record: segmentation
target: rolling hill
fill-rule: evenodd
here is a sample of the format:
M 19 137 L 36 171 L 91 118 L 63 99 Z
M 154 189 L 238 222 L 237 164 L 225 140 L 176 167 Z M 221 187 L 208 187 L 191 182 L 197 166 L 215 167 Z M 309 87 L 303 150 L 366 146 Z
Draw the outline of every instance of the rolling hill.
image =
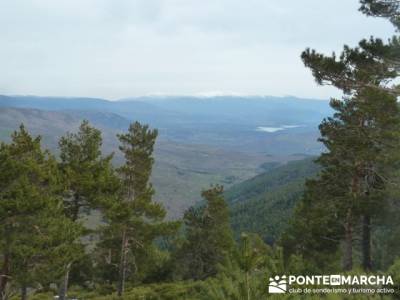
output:
M 212 146 L 177 143 L 164 138 L 160 136 L 155 149 L 155 165 L 152 180 L 156 190 L 156 199 L 164 204 L 168 211 L 168 215 L 172 218 L 179 217 L 184 210 L 200 199 L 200 192 L 214 182 L 228 186 L 240 182 L 253 176 L 262 171 L 261 165 L 266 162 L 275 161 L 285 161 L 302 157 L 294 155 L 274 157 L 268 156 L 262 154 L 246 153 L 217 148 Z M 11 133 L 23 122 L 33 135 L 42 135 L 44 146 L 57 154 L 57 145 L 59 137 L 68 131 L 72 132 L 77 130 L 82 119 L 87 119 L 95 126 L 102 130 L 103 140 L 103 149 L 104 153 L 116 152 L 114 164 L 118 165 L 123 161 L 118 149 L 118 142 L 115 135 L 127 129 L 129 121 L 121 116 L 111 113 L 92 111 L 46 111 L 37 109 L 17 108 L 0 108 L 0 141 L 8 141 Z
M 252 96 L 244 97 L 224 96 L 212 97 L 168 96 L 164 97 L 156 96 L 140 97 L 115 101 L 109 101 L 102 99 L 23 96 L 0 96 L 0 107 L 30 108 L 53 111 L 66 111 L 103 112 L 116 114 L 130 121 L 137 120 L 148 124 L 159 129 L 161 137 L 179 143 L 199 145 L 209 145 L 220 148 L 242 152 L 262 153 L 272 155 L 289 155 L 294 153 L 317 154 L 321 151 L 321 145 L 316 142 L 318 135 L 317 126 L 322 119 L 332 113 L 327 101 L 307 99 L 301 99 L 293 97 L 270 97 Z M 263 127 L 285 129 L 271 132 L 267 132 L 258 129 Z
M 331 114 L 327 101 L 286 97 L 233 97 L 229 96 L 207 97 L 142 97 L 112 101 L 101 99 L 24 96 L 0 96 L 0 140 L 7 140 L 11 132 L 23 122 L 32 133 L 42 135 L 45 146 L 56 153 L 58 138 L 68 131 L 76 131 L 81 121 L 86 119 L 103 131 L 103 149 L 105 153 L 116 152 L 115 159 L 116 166 L 122 162 L 118 149 L 117 133 L 127 129 L 129 123 L 135 120 L 150 124 L 152 128 L 158 128 L 160 133 L 155 150 L 156 161 L 152 180 L 156 189 L 156 199 L 164 204 L 171 218 L 179 217 L 184 210 L 200 200 L 200 192 L 211 184 L 222 184 L 227 188 L 262 173 L 268 164 L 275 163 L 279 164 L 317 154 L 323 149 L 317 141 L 318 135 L 317 124 L 325 116 Z

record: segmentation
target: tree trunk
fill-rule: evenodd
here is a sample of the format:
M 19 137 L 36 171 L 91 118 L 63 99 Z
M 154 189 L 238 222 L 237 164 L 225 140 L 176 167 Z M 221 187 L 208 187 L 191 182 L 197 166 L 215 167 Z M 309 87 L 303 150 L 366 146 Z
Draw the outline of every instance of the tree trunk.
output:
M 351 270 L 353 266 L 353 260 L 352 256 L 353 256 L 352 250 L 353 238 L 352 215 L 352 212 L 350 208 L 349 208 L 347 212 L 345 224 L 345 234 L 344 249 L 343 264 L 343 268 L 346 272 L 347 271 Z
M 125 287 L 126 274 L 127 264 L 128 241 L 126 231 L 126 229 L 123 230 L 121 248 L 121 253 L 119 269 L 119 280 L 117 292 L 118 296 L 120 297 L 123 295 Z
M 362 266 L 365 271 L 369 271 L 372 269 L 371 246 L 371 217 L 369 212 L 365 212 L 362 216 L 362 239 L 361 243 L 362 257 Z M 376 184 L 375 174 L 368 174 L 368 172 L 365 176 L 366 187 L 364 192 L 368 204 L 370 195 L 370 188 L 374 188 L 374 184 Z M 375 170 L 374 166 L 372 164 L 368 165 L 368 169 Z
M 66 300 L 67 298 L 68 289 L 69 283 L 70 270 L 72 265 L 72 261 L 66 266 L 66 270 L 62 281 L 59 290 L 59 300 Z M 75 194 L 73 198 L 73 201 L 71 215 L 69 216 L 73 222 L 75 222 L 79 219 L 80 201 L 80 196 L 76 194 Z
M 73 222 L 75 222 L 77 221 L 79 217 L 80 205 L 80 197 L 81 196 L 75 195 L 73 199 L 72 209 L 71 214 L 71 218 Z
M 28 299 L 27 292 L 27 288 L 25 284 L 23 287 L 22 285 L 21 292 L 21 300 L 26 300 Z
M 8 253 L 5 253 L 4 256 L 3 264 L 2 268 L 0 272 L 0 300 L 5 300 L 6 298 L 5 296 L 7 284 L 8 282 L 8 276 L 9 270 L 10 258 Z
M 66 272 L 65 274 L 62 282 L 59 289 L 59 300 L 66 300 L 67 298 L 68 287 L 69 281 L 69 275 L 72 263 L 72 262 L 68 264 L 66 268 Z
M 249 272 L 246 272 L 246 284 L 247 296 L 247 300 L 251 300 L 250 287 Z
M 372 269 L 371 250 L 371 223 L 370 216 L 368 215 L 364 215 L 362 221 L 362 264 L 364 271 L 368 271 Z
M 351 197 L 353 198 L 348 201 L 352 201 L 347 209 L 345 222 L 344 226 L 345 232 L 344 245 L 343 264 L 343 268 L 346 272 L 352 270 L 353 266 L 353 213 L 352 209 L 353 205 L 357 200 L 360 192 L 360 179 L 359 175 L 360 171 L 360 166 L 358 162 L 355 162 L 356 169 L 351 181 Z

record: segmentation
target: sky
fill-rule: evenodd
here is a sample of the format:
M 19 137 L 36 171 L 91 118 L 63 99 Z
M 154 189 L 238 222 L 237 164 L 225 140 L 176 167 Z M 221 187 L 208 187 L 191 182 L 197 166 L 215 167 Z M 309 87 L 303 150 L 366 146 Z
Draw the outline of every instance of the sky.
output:
M 219 94 L 292 96 L 325 99 L 341 95 L 335 88 L 317 86 L 308 70 L 303 65 L 299 57 L 304 48 L 310 47 L 327 54 L 340 50 L 344 44 L 356 45 L 359 40 L 372 35 L 388 39 L 394 32 L 392 26 L 384 20 L 367 17 L 358 12 L 358 0 L 311 0 L 293 1 L 271 0 L 8 0 L 1 0 L 0 8 L 0 94 L 56 96 L 81 96 L 114 99 L 147 95 L 212 95 Z

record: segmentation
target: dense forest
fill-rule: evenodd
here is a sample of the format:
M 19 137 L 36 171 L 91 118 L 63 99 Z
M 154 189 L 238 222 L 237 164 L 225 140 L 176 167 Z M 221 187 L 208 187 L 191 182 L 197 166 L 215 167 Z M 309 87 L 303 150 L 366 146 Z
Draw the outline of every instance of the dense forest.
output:
M 155 191 L 150 181 L 154 160 L 153 153 L 158 131 L 138 122 L 132 122 L 126 132 L 118 133 L 119 149 L 125 160 L 117 167 L 112 164 L 113 153 L 102 153 L 102 132 L 84 120 L 77 132 L 68 133 L 59 139 L 56 153 L 43 149 L 40 136 L 32 136 L 24 124 L 13 133 L 9 142 L 0 144 L 0 300 L 21 299 L 177 299 L 311 299 L 309 295 L 272 295 L 268 293 L 268 279 L 276 275 L 291 274 L 390 274 L 395 282 L 396 294 L 367 296 L 372 299 L 399 297 L 400 268 L 399 213 L 400 111 L 397 99 L 400 93 L 396 82 L 400 69 L 400 39 L 395 36 L 387 41 L 372 37 L 361 41 L 357 47 L 344 46 L 341 54 L 328 56 L 306 48 L 301 57 L 306 67 L 310 69 L 318 84 L 335 86 L 343 91 L 343 99 L 332 99 L 330 104 L 335 113 L 322 121 L 319 128 L 324 151 L 313 163 L 309 160 L 290 163 L 284 166 L 267 166 L 268 172 L 225 192 L 223 186 L 215 185 L 203 190 L 201 204 L 188 208 L 180 220 L 166 220 L 166 209 L 153 199 Z M 386 18 L 400 31 L 400 0 L 361 0 L 360 11 L 370 17 Z M 95 212 L 100 215 L 100 223 L 94 229 L 85 222 L 87 216 Z M 355 295 L 328 295 L 328 299 L 365 299 L 365 294 Z
M 230 188 L 224 194 L 225 198 L 228 204 L 230 210 L 232 231 L 237 239 L 242 232 L 249 232 L 256 233 L 268 244 L 273 245 L 277 240 L 288 225 L 287 221 L 290 217 L 296 204 L 299 200 L 304 191 L 304 183 L 307 178 L 312 178 L 317 175 L 319 169 L 318 165 L 313 162 L 314 158 L 307 158 L 307 159 L 289 162 L 283 165 L 277 164 L 267 164 L 267 170 L 263 173 Z

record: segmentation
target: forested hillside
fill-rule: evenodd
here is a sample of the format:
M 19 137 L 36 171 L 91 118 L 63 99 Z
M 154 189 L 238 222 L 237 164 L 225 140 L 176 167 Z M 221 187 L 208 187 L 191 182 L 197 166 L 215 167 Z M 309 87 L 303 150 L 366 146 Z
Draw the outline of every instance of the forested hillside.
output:
M 259 234 L 261 238 L 272 245 L 288 225 L 287 220 L 291 217 L 294 207 L 300 199 L 303 193 L 305 180 L 310 178 L 315 177 L 320 168 L 313 162 L 314 158 L 309 158 L 304 160 L 290 162 L 283 165 L 273 165 L 268 168 L 266 172 L 232 187 L 225 192 L 226 199 L 230 208 L 232 229 L 238 238 L 242 232 L 250 232 Z

